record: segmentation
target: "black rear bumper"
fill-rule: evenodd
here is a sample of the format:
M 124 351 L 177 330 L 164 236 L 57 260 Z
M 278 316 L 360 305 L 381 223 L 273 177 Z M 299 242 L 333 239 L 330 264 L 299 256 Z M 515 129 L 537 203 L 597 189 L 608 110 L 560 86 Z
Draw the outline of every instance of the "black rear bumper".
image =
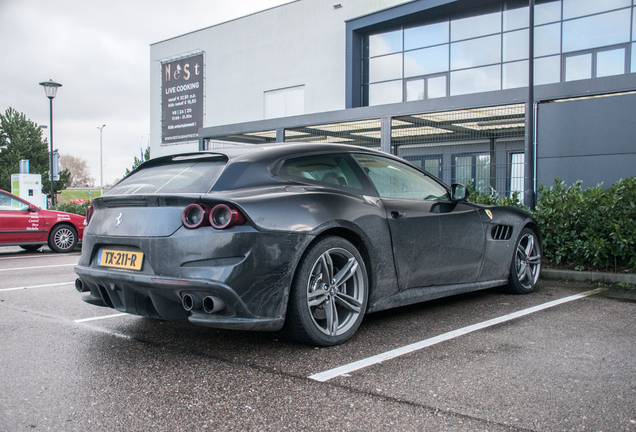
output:
M 91 293 L 82 298 L 90 304 L 114 308 L 121 312 L 169 320 L 188 320 L 193 324 L 218 328 L 244 330 L 277 331 L 284 325 L 284 317 L 260 317 L 253 314 L 234 290 L 228 286 L 218 282 L 200 279 L 166 277 L 150 274 L 108 270 L 77 265 L 74 270 Z M 209 295 L 222 299 L 226 306 L 223 310 L 213 313 L 206 313 L 201 309 L 188 311 L 183 307 L 182 300 L 187 293 L 202 299 Z

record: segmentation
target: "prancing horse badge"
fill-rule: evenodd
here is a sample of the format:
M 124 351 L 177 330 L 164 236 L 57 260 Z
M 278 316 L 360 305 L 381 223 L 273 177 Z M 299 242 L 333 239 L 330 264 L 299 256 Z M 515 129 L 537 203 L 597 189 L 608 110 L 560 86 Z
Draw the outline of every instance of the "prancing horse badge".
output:
M 120 213 L 118 217 L 116 219 L 116 227 L 119 227 L 120 223 L 121 225 L 122 219 L 122 213 Z

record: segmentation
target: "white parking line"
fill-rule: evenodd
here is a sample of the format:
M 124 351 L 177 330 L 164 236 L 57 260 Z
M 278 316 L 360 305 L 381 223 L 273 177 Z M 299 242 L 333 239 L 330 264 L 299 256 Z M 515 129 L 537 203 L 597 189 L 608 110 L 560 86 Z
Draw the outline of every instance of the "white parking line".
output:
M 124 313 L 121 313 L 117 314 L 113 314 L 102 316 L 88 318 L 82 319 L 74 320 L 75 323 L 79 323 L 98 320 L 106 319 L 124 316 L 130 316 L 130 314 Z
M 0 292 L 18 290 L 28 289 L 39 288 L 54 286 L 71 285 L 75 283 L 76 282 L 65 282 L 61 283 L 57 283 L 40 285 L 28 286 L 9 288 L 0 289 Z
M 116 332 L 106 329 L 89 325 L 84 325 L 81 327 L 87 328 L 91 330 L 96 331 L 117 337 L 130 340 L 133 339 L 131 336 Z
M 9 271 L 10 271 L 33 270 L 38 269 L 69 266 L 76 266 L 77 264 L 78 263 L 75 263 L 71 264 L 62 264 L 56 265 L 40 266 L 32 267 L 14 268 L 0 269 L 0 272 Z
M 124 315 L 133 316 L 129 314 L 114 314 L 98 317 L 69 321 L 69 319 L 43 312 L 38 312 L 20 307 L 3 303 L 0 306 L 0 310 L 6 308 L 14 311 L 25 312 L 29 313 L 33 316 L 38 316 L 42 318 L 62 323 L 82 323 L 79 327 L 121 338 L 132 340 L 133 337 L 122 333 L 84 323 L 83 322 L 101 319 L 112 318 Z
M 320 382 L 324 382 L 341 375 L 345 374 L 404 355 L 433 345 L 442 342 L 479 330 L 524 316 L 565 303 L 593 295 L 606 290 L 606 288 L 599 288 L 594 290 L 571 296 L 539 305 L 496 318 L 459 329 L 431 338 L 386 352 L 342 366 L 312 375 L 307 377 Z

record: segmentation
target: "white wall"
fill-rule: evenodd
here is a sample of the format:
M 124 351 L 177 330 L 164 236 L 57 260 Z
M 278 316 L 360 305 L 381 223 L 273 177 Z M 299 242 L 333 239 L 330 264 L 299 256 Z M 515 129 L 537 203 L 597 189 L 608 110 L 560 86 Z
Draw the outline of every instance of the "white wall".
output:
M 299 0 L 279 7 L 151 45 L 151 78 L 151 153 L 153 157 L 169 154 L 198 150 L 198 143 L 161 146 L 161 62 L 197 51 L 205 51 L 205 94 L 204 123 L 205 127 L 259 120 L 264 119 L 264 92 L 279 89 L 304 85 L 304 114 L 345 109 L 345 30 L 347 20 L 403 3 L 405 0 Z M 342 8 L 334 9 L 334 4 L 341 4 Z

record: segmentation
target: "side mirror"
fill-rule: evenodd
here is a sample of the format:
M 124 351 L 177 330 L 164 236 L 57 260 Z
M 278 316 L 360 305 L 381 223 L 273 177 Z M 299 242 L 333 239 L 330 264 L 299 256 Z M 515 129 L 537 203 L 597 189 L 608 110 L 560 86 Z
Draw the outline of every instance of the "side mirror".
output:
M 469 196 L 469 191 L 465 185 L 458 183 L 453 183 L 451 186 L 451 199 L 454 201 L 462 201 L 466 200 Z

